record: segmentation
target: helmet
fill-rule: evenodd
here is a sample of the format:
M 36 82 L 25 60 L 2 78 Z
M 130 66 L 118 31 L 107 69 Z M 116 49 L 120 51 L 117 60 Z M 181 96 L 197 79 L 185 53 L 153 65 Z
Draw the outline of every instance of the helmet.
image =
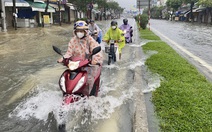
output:
M 94 24 L 94 20 L 91 19 L 90 22 L 91 24 L 93 22 Z
M 88 19 L 85 21 L 88 25 L 90 22 L 90 20 Z
M 111 21 L 111 26 L 117 26 L 118 25 L 116 21 Z
M 128 23 L 128 19 L 123 19 L 124 26 L 125 25 L 129 24 Z
M 84 21 L 80 20 L 76 22 L 75 22 L 74 26 L 74 30 L 79 29 L 84 30 L 88 30 L 88 24 Z

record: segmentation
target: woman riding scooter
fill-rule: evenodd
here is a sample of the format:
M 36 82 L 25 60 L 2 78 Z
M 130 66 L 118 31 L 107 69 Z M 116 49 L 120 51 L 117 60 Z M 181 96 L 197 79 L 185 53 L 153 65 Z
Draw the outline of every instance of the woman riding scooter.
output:
M 133 34 L 131 33 L 133 33 L 132 26 L 128 24 L 128 19 L 123 19 L 123 23 L 119 28 L 123 31 L 125 32 L 125 37 L 126 43 L 131 43 L 132 42 L 132 38 Z
M 125 38 L 123 34 L 124 34 L 123 31 L 118 28 L 117 29 L 117 25 L 118 25 L 116 21 L 112 21 L 111 24 L 111 26 L 104 36 L 103 41 L 107 42 L 108 44 L 111 39 L 114 40 L 116 40 L 118 44 L 119 58 L 120 61 L 121 57 L 122 49 L 125 45 Z
M 91 54 L 91 53 L 94 48 L 99 46 L 99 45 L 88 33 L 88 26 L 86 22 L 84 21 L 77 21 L 74 25 L 74 37 L 70 40 L 66 54 L 65 53 L 64 58 L 67 58 L 78 56 L 84 58 L 86 58 L 86 54 Z M 97 64 L 96 66 L 88 67 L 84 70 L 87 70 L 88 74 L 88 78 L 89 88 L 88 90 L 90 94 L 94 81 L 94 78 L 98 69 L 98 68 Z M 103 63 L 103 58 L 102 51 L 101 51 L 93 56 L 91 64 L 94 65 L 98 63 L 101 64 Z M 58 62 L 62 62 L 63 61 L 63 57 L 58 60 Z
M 99 27 L 95 22 L 94 20 L 90 20 L 88 27 L 90 32 L 91 33 L 93 38 L 100 44 L 101 43 L 102 35 L 102 31 Z

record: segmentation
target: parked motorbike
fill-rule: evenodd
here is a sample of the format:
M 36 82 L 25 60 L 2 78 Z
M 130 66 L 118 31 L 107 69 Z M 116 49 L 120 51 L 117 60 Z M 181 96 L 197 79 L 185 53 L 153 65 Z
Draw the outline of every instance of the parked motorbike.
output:
M 108 65 L 112 64 L 110 63 L 114 64 L 117 60 L 119 57 L 118 49 L 118 45 L 117 42 L 119 41 L 114 40 L 110 40 L 109 42 L 109 46 L 105 46 L 105 51 L 108 55 Z
M 83 69 L 87 67 L 91 67 L 94 65 L 91 65 L 92 57 L 94 55 L 101 51 L 101 46 L 94 48 L 91 55 L 85 55 L 87 56 L 86 59 L 79 57 L 75 57 L 65 58 L 63 57 L 63 60 L 62 64 L 68 68 L 62 73 L 62 74 L 59 80 L 59 86 L 63 94 L 63 99 L 62 106 L 71 104 L 72 103 L 77 101 L 83 97 L 87 96 L 98 96 L 98 93 L 100 85 L 100 80 L 101 70 L 102 66 L 99 64 L 98 63 L 99 67 L 96 77 L 95 75 L 94 83 L 93 87 L 90 93 L 88 88 L 89 86 L 87 82 L 88 78 L 88 74 L 86 70 Z M 53 47 L 54 51 L 60 55 L 63 56 L 63 54 L 62 53 L 60 49 L 54 46 Z M 65 127 L 65 123 L 59 124 L 59 127 L 58 127 L 60 131 L 64 131 Z M 62 110 L 61 110 L 59 114 L 60 117 L 64 116 L 64 114 Z

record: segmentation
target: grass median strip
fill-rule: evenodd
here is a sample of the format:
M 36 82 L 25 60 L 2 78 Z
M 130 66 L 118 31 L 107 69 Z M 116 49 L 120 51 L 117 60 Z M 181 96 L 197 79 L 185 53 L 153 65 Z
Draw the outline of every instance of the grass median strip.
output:
M 140 32 L 142 38 L 150 40 L 156 40 L 158 41 L 149 42 L 142 47 L 145 53 L 150 50 L 159 52 L 147 59 L 145 63 L 152 72 L 160 74 L 165 79 L 161 81 L 161 86 L 154 91 L 152 95 L 152 101 L 155 107 L 155 110 L 160 121 L 160 127 L 161 131 L 165 131 L 194 132 L 212 132 L 212 85 L 203 75 L 198 72 L 196 68 L 178 54 L 168 45 L 160 40 L 159 37 L 147 29 L 148 30 L 141 30 Z

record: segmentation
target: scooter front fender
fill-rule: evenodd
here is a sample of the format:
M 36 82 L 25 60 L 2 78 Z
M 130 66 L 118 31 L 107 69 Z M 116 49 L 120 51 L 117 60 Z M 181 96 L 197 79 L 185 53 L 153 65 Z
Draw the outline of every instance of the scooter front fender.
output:
M 62 106 L 63 105 L 68 105 L 79 100 L 81 97 L 82 96 L 79 96 L 72 94 L 70 95 L 64 95 L 63 102 Z

